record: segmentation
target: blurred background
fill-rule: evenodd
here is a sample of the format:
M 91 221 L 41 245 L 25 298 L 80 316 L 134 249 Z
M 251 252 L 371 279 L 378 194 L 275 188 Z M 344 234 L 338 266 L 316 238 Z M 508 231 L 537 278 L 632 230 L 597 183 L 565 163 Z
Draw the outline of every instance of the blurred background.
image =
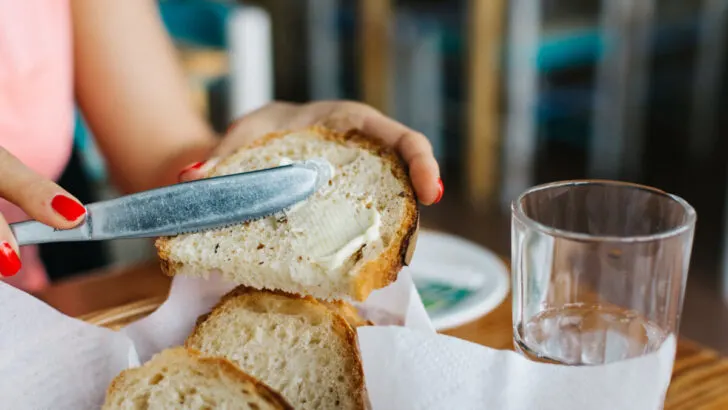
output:
M 234 118 L 274 100 L 354 99 L 364 101 L 429 136 L 441 165 L 446 192 L 441 204 L 423 210 L 423 226 L 462 235 L 508 258 L 510 245 L 509 202 L 529 186 L 556 180 L 582 178 L 609 178 L 645 183 L 682 196 L 697 208 L 698 223 L 681 333 L 728 354 L 728 85 L 726 78 L 728 0 L 268 0 L 250 1 L 164 0 L 158 2 L 162 18 L 175 41 L 188 76 L 191 97 L 220 132 Z M 122 241 L 99 244 L 57 244 L 44 246 L 41 251 L 54 281 L 104 266 L 124 265 L 154 257 L 147 241 Z M 106 179 L 103 161 L 79 112 L 73 160 L 59 182 L 86 203 L 116 195 Z

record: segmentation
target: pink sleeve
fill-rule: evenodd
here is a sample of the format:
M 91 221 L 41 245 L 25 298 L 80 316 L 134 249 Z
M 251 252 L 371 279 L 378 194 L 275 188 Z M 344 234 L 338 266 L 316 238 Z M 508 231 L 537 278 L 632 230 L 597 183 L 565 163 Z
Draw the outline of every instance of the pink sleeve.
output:
M 72 147 L 73 116 L 72 57 L 69 0 L 0 0 L 0 145 L 37 172 L 51 179 L 57 179 L 68 161 Z M 46 284 L 44 271 L 34 248 L 29 248 L 22 251 L 23 270 L 11 280 L 13 284 L 27 290 L 34 290 Z M 7 202 L 0 200 L 0 211 L 10 222 L 25 219 L 25 215 Z

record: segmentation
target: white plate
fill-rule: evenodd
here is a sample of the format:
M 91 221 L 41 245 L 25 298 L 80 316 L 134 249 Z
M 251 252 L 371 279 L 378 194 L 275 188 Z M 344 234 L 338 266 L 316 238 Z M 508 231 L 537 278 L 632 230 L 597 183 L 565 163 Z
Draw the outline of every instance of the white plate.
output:
M 411 274 L 432 322 L 437 330 L 452 328 L 474 320 L 488 313 L 502 303 L 510 289 L 509 271 L 499 257 L 490 251 L 474 243 L 453 235 L 437 232 L 421 230 L 418 239 L 414 256 L 408 269 Z

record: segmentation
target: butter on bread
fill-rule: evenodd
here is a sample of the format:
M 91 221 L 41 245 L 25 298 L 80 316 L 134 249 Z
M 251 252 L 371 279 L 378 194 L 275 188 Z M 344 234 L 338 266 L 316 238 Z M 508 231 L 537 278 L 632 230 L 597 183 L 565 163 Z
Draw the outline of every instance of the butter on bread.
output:
M 224 357 L 233 362 L 243 370 L 280 392 L 283 397 L 297 409 L 328 410 L 364 410 L 367 402 L 363 370 L 356 339 L 355 330 L 338 311 L 346 310 L 352 323 L 364 323 L 353 308 L 343 302 L 338 302 L 330 307 L 313 298 L 287 294 L 279 291 L 263 291 L 241 286 L 226 295 L 210 313 L 201 317 L 185 344 L 189 348 L 198 350 L 207 355 Z
M 156 244 L 163 271 L 169 275 L 205 276 L 212 272 L 220 273 L 226 280 L 258 289 L 268 289 L 312 296 L 324 300 L 365 300 L 372 291 L 390 284 L 410 257 L 416 236 L 419 215 L 415 195 L 404 163 L 393 150 L 355 131 L 339 133 L 319 127 L 299 131 L 270 134 L 242 148 L 219 163 L 207 173 L 209 177 L 275 167 L 288 162 L 319 158 L 326 158 L 335 168 L 330 184 L 287 213 L 220 229 L 157 239 Z
M 111 382 L 102 410 L 156 410 L 179 409 L 201 410 L 206 409 L 273 410 L 289 410 L 293 409 L 280 395 L 254 378 L 245 373 L 226 359 L 202 357 L 194 350 L 179 347 L 164 350 L 142 366 L 123 371 Z

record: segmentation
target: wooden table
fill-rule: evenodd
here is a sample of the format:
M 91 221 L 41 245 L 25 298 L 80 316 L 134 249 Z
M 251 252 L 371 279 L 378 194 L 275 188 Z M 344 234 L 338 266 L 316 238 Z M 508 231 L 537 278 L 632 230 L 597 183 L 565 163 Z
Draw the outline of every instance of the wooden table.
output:
M 37 296 L 66 314 L 84 319 L 99 325 L 116 328 L 151 313 L 165 299 L 169 289 L 170 279 L 162 275 L 155 263 L 151 262 L 132 267 L 115 269 L 74 279 L 55 285 Z M 728 409 L 728 359 L 722 357 L 716 352 L 682 338 L 678 344 L 677 355 L 674 367 L 672 381 L 665 403 L 665 410 L 685 410 Z M 445 332 L 447 334 L 497 349 L 512 349 L 512 326 L 510 300 L 506 301 L 489 314 L 467 325 Z

